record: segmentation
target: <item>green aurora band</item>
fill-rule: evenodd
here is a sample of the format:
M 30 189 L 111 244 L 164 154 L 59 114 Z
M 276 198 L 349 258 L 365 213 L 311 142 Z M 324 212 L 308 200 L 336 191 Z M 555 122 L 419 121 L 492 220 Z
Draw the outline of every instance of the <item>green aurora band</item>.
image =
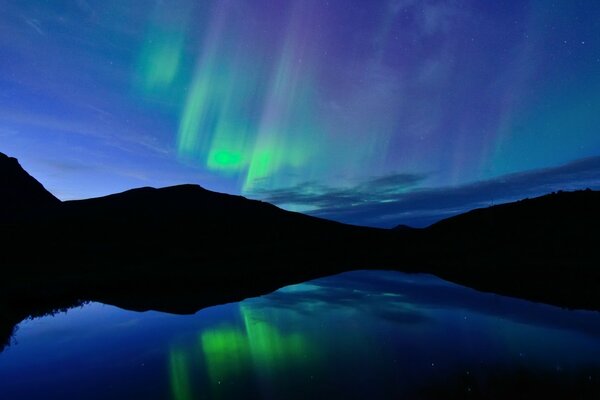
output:
M 508 174 L 536 173 L 599 156 L 600 90 L 600 2 L 531 0 L 501 2 L 425 0 L 338 0 L 320 1 L 226 0 L 84 1 L 10 0 L 2 3 L 0 43 L 0 138 L 3 152 L 20 158 L 62 200 L 95 197 L 140 186 L 168 186 L 180 183 L 197 183 L 211 190 L 273 202 L 281 207 L 353 224 L 389 227 L 401 223 L 423 227 L 444 216 L 492 201 L 510 201 L 559 189 L 598 188 L 597 174 L 557 175 L 554 183 L 541 183 L 511 189 L 499 178 Z M 498 184 L 498 193 L 483 191 L 451 206 L 440 192 L 480 182 Z
M 520 97 L 525 84 L 537 86 L 531 75 L 537 64 L 534 50 L 542 45 L 543 36 L 534 35 L 550 22 L 560 22 L 558 15 L 544 13 L 538 1 L 524 16 L 532 33 L 530 40 L 511 49 L 497 78 L 511 84 L 494 86 L 498 91 L 486 108 L 504 110 L 483 121 L 480 114 L 468 112 L 477 96 L 469 93 L 459 79 L 450 79 L 449 71 L 467 75 L 471 64 L 451 64 L 446 54 L 453 45 L 452 39 L 429 43 L 432 60 L 417 60 L 411 52 L 390 49 L 407 38 L 397 35 L 408 28 L 397 25 L 401 10 L 396 1 L 387 1 L 378 6 L 379 14 L 368 35 L 373 38 L 368 62 L 354 61 L 332 75 L 330 51 L 335 51 L 326 38 L 332 27 L 327 25 L 330 17 L 318 3 L 302 2 L 277 6 L 265 13 L 229 0 L 199 5 L 181 0 L 178 7 L 157 5 L 150 19 L 136 68 L 136 87 L 146 98 L 160 104 L 169 104 L 172 112 L 177 113 L 175 146 L 178 159 L 232 183 L 237 191 L 247 194 L 313 182 L 345 188 L 354 187 L 358 181 L 401 171 L 440 171 L 430 178 L 429 184 L 460 184 L 470 180 L 548 166 L 548 154 L 561 147 L 562 162 L 577 158 L 583 153 L 581 143 L 591 143 L 592 150 L 599 142 L 591 137 L 596 119 L 592 105 L 598 103 L 594 90 L 599 79 L 589 81 L 596 66 L 581 68 L 585 73 L 561 86 L 540 85 L 527 100 Z M 445 29 L 442 25 L 430 26 L 425 23 L 421 39 L 426 42 Z M 536 105 L 520 110 L 516 105 L 526 100 Z M 493 65 L 485 71 L 493 76 L 500 65 Z M 456 16 L 455 28 L 459 33 L 461 17 Z M 562 104 L 565 95 L 578 101 Z M 462 103 L 448 100 L 463 95 Z M 360 45 L 355 43 L 352 51 L 358 51 Z M 549 72 L 558 75 L 548 63 Z M 565 138 L 567 130 L 575 133 Z M 395 67 L 390 66 L 392 53 Z
M 305 27 L 310 16 L 310 8 L 300 4 L 290 9 L 285 35 L 279 40 L 262 37 L 253 24 L 245 21 L 227 5 L 216 5 L 212 11 L 194 70 L 189 78 L 185 78 L 185 71 L 179 67 L 185 52 L 183 30 L 164 24 L 153 29 L 140 57 L 139 74 L 141 78 L 140 86 L 145 93 L 158 96 L 180 79 L 188 79 L 186 96 L 181 112 L 177 137 L 177 150 L 180 157 L 216 172 L 239 177 L 242 190 L 249 191 L 258 184 L 271 186 L 289 181 L 281 179 L 282 174 L 291 173 L 300 168 L 306 169 L 310 161 L 316 169 L 320 153 L 326 148 L 316 146 L 317 140 L 324 132 L 315 119 L 316 87 L 314 69 L 316 60 L 309 45 L 312 35 Z M 239 38 L 254 38 L 244 42 Z

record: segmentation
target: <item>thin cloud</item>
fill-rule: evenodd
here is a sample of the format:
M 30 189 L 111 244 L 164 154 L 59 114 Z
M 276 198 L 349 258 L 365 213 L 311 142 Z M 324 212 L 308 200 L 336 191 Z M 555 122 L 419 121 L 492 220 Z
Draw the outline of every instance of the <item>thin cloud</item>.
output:
M 323 209 L 333 209 L 349 207 L 372 202 L 380 202 L 395 199 L 398 194 L 418 185 L 428 177 L 423 174 L 416 174 L 402 173 L 378 177 L 349 188 L 332 188 L 313 181 L 302 183 L 292 187 L 273 190 L 261 189 L 254 191 L 251 195 L 272 203 L 282 205 L 297 205 L 305 207 Z
M 25 17 L 25 21 L 27 25 L 28 25 L 39 34 L 43 36 L 47 35 L 46 34 L 42 29 L 39 20 L 36 19 L 26 18 Z
M 572 190 L 588 188 L 600 189 L 600 156 L 577 160 L 561 166 L 506 175 L 491 179 L 458 186 L 438 188 L 420 188 L 416 186 L 427 177 L 419 175 L 402 174 L 374 179 L 352 188 L 343 190 L 328 188 L 314 182 L 310 182 L 289 188 L 257 193 L 263 199 L 283 206 L 290 205 L 302 206 L 312 210 L 309 214 L 329 219 L 360 225 L 384 227 L 392 227 L 399 224 L 423 227 L 442 219 L 471 209 L 543 194 L 558 190 Z

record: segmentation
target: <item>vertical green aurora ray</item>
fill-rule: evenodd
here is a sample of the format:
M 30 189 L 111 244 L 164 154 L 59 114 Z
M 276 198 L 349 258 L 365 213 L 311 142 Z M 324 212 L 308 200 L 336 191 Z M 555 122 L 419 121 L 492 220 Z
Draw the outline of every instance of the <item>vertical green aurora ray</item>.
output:
M 161 3 L 157 4 L 150 18 L 150 22 L 136 63 L 134 82 L 135 88 L 145 96 L 161 100 L 167 99 L 172 100 L 179 97 L 181 88 L 175 82 L 181 84 L 181 80 L 185 78 L 183 71 L 185 69 L 187 32 L 189 28 L 189 16 L 191 9 L 190 5 L 184 1 L 178 1 L 168 7 Z
M 252 26 L 246 25 L 239 19 L 239 15 L 225 6 L 218 6 L 204 41 L 203 50 L 198 62 L 181 118 L 178 135 L 178 151 L 180 155 L 193 159 L 203 164 L 211 170 L 228 173 L 234 173 L 242 171 L 249 161 L 250 149 L 253 143 L 253 134 L 256 129 L 255 116 L 260 108 L 263 77 L 268 74 L 260 46 L 260 40 L 249 46 L 241 39 L 252 35 Z
M 153 29 L 148 38 L 145 42 L 138 63 L 137 76 L 142 90 L 146 93 L 160 92 L 169 87 L 177 77 L 182 59 L 183 53 L 185 35 L 184 31 L 176 29 L 162 29 L 158 27 Z
M 177 147 L 180 155 L 189 157 L 193 157 L 199 154 L 205 154 L 210 143 L 210 139 L 219 117 L 223 76 L 219 63 L 218 45 L 221 41 L 225 27 L 225 15 L 221 9 L 211 21 L 204 42 L 202 53 L 198 61 L 195 73 L 189 88 L 187 97 L 181 117 L 177 139 Z
M 256 27 L 225 6 L 217 6 L 204 40 L 202 50 L 181 115 L 177 139 L 177 148 L 180 156 L 196 161 L 214 171 L 244 176 L 243 191 L 251 189 L 258 180 L 272 179 L 283 170 L 305 167 L 310 155 L 314 155 L 313 141 L 320 130 L 315 122 L 313 106 L 315 102 L 314 56 L 310 53 L 309 32 L 305 27 L 309 9 L 305 7 L 294 7 L 290 15 L 291 23 L 285 28 L 283 39 L 270 41 L 256 32 Z M 271 54 L 279 54 L 274 60 Z
M 220 117 L 213 131 L 213 137 L 208 152 L 206 163 L 207 167 L 212 170 L 227 172 L 237 172 L 246 167 L 249 161 L 248 150 L 253 143 L 252 136 L 255 129 L 253 125 L 253 115 L 257 113 L 257 106 L 252 103 L 258 100 L 256 93 L 260 92 L 261 86 L 260 73 L 262 69 L 259 62 L 243 67 L 244 62 L 249 56 L 244 48 L 238 45 L 232 63 L 233 67 L 229 70 L 226 78 L 223 83 L 223 94 L 220 109 Z
M 270 82 L 266 101 L 264 105 L 258 130 L 258 136 L 252 154 L 243 190 L 250 191 L 258 181 L 269 186 L 276 183 L 277 173 L 286 168 L 294 169 L 307 166 L 307 162 L 311 156 L 315 158 L 317 149 L 313 145 L 314 139 L 321 133 L 314 117 L 315 92 L 314 67 L 317 58 L 310 52 L 311 36 L 306 27 L 311 16 L 310 8 L 297 5 L 292 10 L 290 20 L 272 81 Z M 286 183 L 289 184 L 289 176 Z

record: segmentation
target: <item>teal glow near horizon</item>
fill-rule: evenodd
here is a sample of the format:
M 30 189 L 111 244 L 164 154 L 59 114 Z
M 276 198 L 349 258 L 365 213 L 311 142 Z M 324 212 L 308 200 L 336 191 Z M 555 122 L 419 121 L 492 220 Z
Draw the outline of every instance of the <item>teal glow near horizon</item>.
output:
M 424 393 L 450 398 L 463 398 L 469 386 L 476 395 L 482 393 L 502 398 L 519 397 L 524 387 L 560 393 L 560 398 L 572 398 L 574 393 L 600 393 L 600 314 L 595 311 L 573 310 L 479 291 L 442 280 L 432 275 L 389 271 L 363 270 L 334 275 L 286 287 L 262 296 L 203 309 L 192 315 L 187 308 L 140 312 L 94 302 L 86 303 L 64 311 L 21 321 L 14 333 L 14 341 L 0 352 L 0 399 L 45 399 L 50 400 L 98 398 L 120 400 L 155 398 L 178 400 L 205 399 L 390 399 L 421 398 Z
M 600 155 L 599 117 L 600 91 L 600 3 L 580 1 L 549 2 L 538 0 L 496 2 L 424 0 L 384 0 L 371 3 L 357 0 L 304 1 L 158 0 L 132 4 L 115 0 L 62 2 L 8 0 L 2 9 L 0 48 L 0 151 L 23 160 L 26 168 L 62 200 L 104 195 L 138 186 L 163 186 L 182 183 L 199 183 L 209 189 L 263 199 L 291 209 L 325 213 L 329 218 L 370 225 L 374 220 L 344 218 L 365 204 L 379 206 L 377 224 L 391 226 L 404 221 L 395 219 L 403 204 L 391 210 L 389 203 L 426 190 L 433 192 L 555 167 Z M 566 181 L 540 185 L 535 192 L 569 188 L 600 187 L 597 169 Z M 430 200 L 435 204 L 410 215 L 447 215 L 439 199 Z M 532 195 L 522 190 L 505 198 Z

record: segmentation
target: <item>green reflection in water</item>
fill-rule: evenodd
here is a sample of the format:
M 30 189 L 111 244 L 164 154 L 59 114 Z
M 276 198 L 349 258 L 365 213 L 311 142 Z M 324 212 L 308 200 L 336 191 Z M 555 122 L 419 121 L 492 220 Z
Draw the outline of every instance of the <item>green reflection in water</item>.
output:
M 250 358 L 248 340 L 244 332 L 232 327 L 225 326 L 220 328 L 208 330 L 204 332 L 200 335 L 200 343 L 203 350 L 207 368 L 207 372 L 211 382 L 219 384 L 224 378 L 233 375 L 238 375 L 246 371 L 249 366 Z
M 170 379 L 172 392 L 174 400 L 189 400 L 193 398 L 192 396 L 187 356 L 185 352 L 178 350 L 172 350 L 169 355 Z
M 225 326 L 204 331 L 200 336 L 200 341 L 205 359 L 208 374 L 212 382 L 217 384 L 230 377 L 242 373 L 247 373 L 249 368 L 253 369 L 257 375 L 269 375 L 276 371 L 296 365 L 300 362 L 308 360 L 310 350 L 307 341 L 302 335 L 297 333 L 285 334 L 268 321 L 268 316 L 244 305 L 240 305 L 240 310 L 244 323 L 243 327 L 237 327 Z
M 291 368 L 301 370 L 314 360 L 315 349 L 302 334 L 294 332 L 290 333 L 284 332 L 272 323 L 277 315 L 276 311 L 257 310 L 247 305 L 240 304 L 239 310 L 241 318 L 239 325 L 232 323 L 206 329 L 200 332 L 196 343 L 188 347 L 179 347 L 171 350 L 169 359 L 171 388 L 174 400 L 186 400 L 192 398 L 192 388 L 195 381 L 190 371 L 199 371 L 203 369 L 210 385 L 212 396 L 218 398 L 234 387 L 245 387 L 249 390 L 257 389 L 277 375 L 278 381 L 285 385 L 288 377 Z M 198 382 L 204 381 L 200 372 Z M 199 365 L 193 364 L 196 360 Z M 196 354 L 201 355 L 197 359 Z
M 255 365 L 263 371 L 277 369 L 284 366 L 289 363 L 301 361 L 308 358 L 310 351 L 308 344 L 305 338 L 299 333 L 283 334 L 271 324 L 267 322 L 265 316 L 247 306 L 241 305 L 240 310 L 242 314 L 251 355 Z

